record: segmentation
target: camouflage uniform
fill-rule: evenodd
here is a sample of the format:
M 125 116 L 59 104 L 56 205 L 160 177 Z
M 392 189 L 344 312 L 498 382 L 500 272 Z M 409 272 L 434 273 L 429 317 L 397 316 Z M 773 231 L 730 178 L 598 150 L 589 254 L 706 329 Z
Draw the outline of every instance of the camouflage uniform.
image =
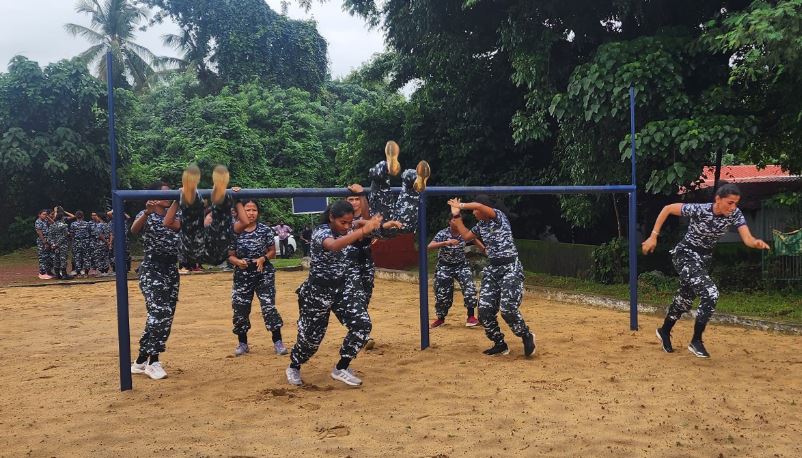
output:
M 488 264 L 483 270 L 479 301 L 479 319 L 483 326 L 487 337 L 498 345 L 504 342 L 504 336 L 499 327 L 497 316 L 499 309 L 503 318 L 517 337 L 526 337 L 530 332 L 519 310 L 522 299 L 524 274 L 513 239 L 510 224 L 506 214 L 495 208 L 496 218 L 484 221 L 480 221 L 470 230 L 484 242 L 488 258 Z
M 45 274 L 52 271 L 53 265 L 53 259 L 52 252 L 47 241 L 48 239 L 49 227 L 50 225 L 48 221 L 37 218 L 34 225 L 35 229 L 41 231 L 44 238 L 45 238 L 45 243 L 37 236 L 37 250 L 39 265 L 39 274 Z
M 245 270 L 237 268 L 233 276 L 232 301 L 233 313 L 233 333 L 237 335 L 246 334 L 251 327 L 249 316 L 251 311 L 253 297 L 255 292 L 260 302 L 262 315 L 267 329 L 274 332 L 283 326 L 282 319 L 276 307 L 275 298 L 275 270 L 272 264 L 266 259 L 263 272 L 255 271 L 255 266 Z M 270 227 L 259 222 L 252 232 L 245 231 L 238 235 L 231 248 L 235 253 L 236 257 L 245 260 L 250 260 L 265 256 L 269 248 L 274 245 L 274 232 Z
M 109 234 L 109 225 L 104 222 L 97 222 L 93 224 L 92 233 L 93 252 L 92 255 L 92 266 L 96 269 L 102 272 L 108 272 L 109 268 L 109 258 L 107 242 Z
M 738 208 L 730 216 L 713 214 L 712 203 L 707 204 L 684 204 L 681 209 L 681 215 L 690 218 L 688 229 L 684 237 L 671 252 L 673 264 L 680 278 L 680 285 L 667 313 L 667 318 L 675 322 L 685 313 L 690 311 L 694 300 L 698 295 L 700 302 L 697 313 L 697 323 L 704 326 L 714 313 L 719 293 L 718 289 L 710 277 L 709 272 L 713 249 L 718 239 L 728 231 L 730 227 L 739 227 L 746 224 L 745 218 Z
M 130 271 L 131 263 L 131 258 L 129 245 L 130 217 L 123 220 L 125 238 L 124 243 L 124 260 L 126 268 L 126 272 Z M 113 242 L 112 247 L 109 251 L 109 261 L 112 270 L 116 272 L 115 245 Z M 110 235 L 115 236 L 113 220 L 108 223 Z
M 91 270 L 92 238 L 92 223 L 84 220 L 76 220 L 70 224 L 70 233 L 73 239 L 73 264 L 77 272 L 85 272 Z
M 67 225 L 62 219 L 51 224 L 48 229 L 47 238 L 52 250 L 53 256 L 53 268 L 56 273 L 66 274 L 68 253 L 69 249 L 69 229 Z
M 477 294 L 473 278 L 472 270 L 465 255 L 465 242 L 459 234 L 453 235 L 448 227 L 439 231 L 432 240 L 436 242 L 443 242 L 453 239 L 460 241 L 458 245 L 440 247 L 438 253 L 438 260 L 435 273 L 433 286 L 436 300 L 435 309 L 436 314 L 439 319 L 444 319 L 453 303 L 454 287 L 454 280 L 458 280 L 463 295 L 465 307 L 469 310 L 474 310 L 477 306 Z
M 328 224 L 323 224 L 314 230 L 311 241 L 311 256 L 309 277 L 298 289 L 299 304 L 298 337 L 291 353 L 291 366 L 299 367 L 316 353 L 327 329 L 330 312 L 334 313 L 338 320 L 346 326 L 348 332 L 343 341 L 340 351 L 341 358 L 354 359 L 367 341 L 372 327 L 366 308 L 344 301 L 344 293 L 347 271 L 347 260 L 345 250 L 333 252 L 323 249 L 323 240 L 337 237 Z
M 212 223 L 208 226 L 204 226 L 205 211 L 203 201 L 198 193 L 192 205 L 181 204 L 182 220 L 180 232 L 181 247 L 183 255 L 189 262 L 195 261 L 215 265 L 222 263 L 227 257 L 228 248 L 234 239 L 234 235 L 231 222 L 231 208 L 234 201 L 228 193 L 221 204 L 212 206 Z
M 417 172 L 413 169 L 407 169 L 402 174 L 402 190 L 396 198 L 392 193 L 386 161 L 381 161 L 370 169 L 369 176 L 371 183 L 368 201 L 372 214 L 382 214 L 385 222 L 393 220 L 401 222 L 404 226 L 400 229 L 379 229 L 373 235 L 379 238 L 390 238 L 400 233 L 415 233 L 418 223 L 418 210 L 420 195 L 413 187 L 414 183 L 417 178 Z
M 372 257 L 371 248 L 372 238 L 366 237 L 344 248 L 347 257 L 346 278 L 344 292 L 344 302 L 350 304 L 367 309 L 372 295 L 374 285 L 375 267 Z M 355 221 L 361 219 L 361 217 L 355 217 Z
M 149 214 L 141 232 L 144 257 L 138 269 L 140 289 L 144 297 L 147 313 L 146 324 L 140 340 L 140 355 L 156 355 L 165 351 L 166 342 L 170 333 L 179 293 L 179 276 L 176 264 L 180 241 L 178 233 L 164 226 L 164 216 L 153 213 Z M 137 215 L 137 219 L 146 213 L 142 211 Z

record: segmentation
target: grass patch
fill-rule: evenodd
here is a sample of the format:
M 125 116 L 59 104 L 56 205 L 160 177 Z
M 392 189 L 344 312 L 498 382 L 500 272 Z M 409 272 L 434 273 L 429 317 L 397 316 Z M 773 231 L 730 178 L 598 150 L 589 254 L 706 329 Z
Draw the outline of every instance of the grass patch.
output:
M 717 306 L 717 312 L 793 323 L 802 324 L 802 293 L 798 292 L 765 291 L 751 292 L 728 292 L 723 287 Z M 605 285 L 586 280 L 569 277 L 560 277 L 537 273 L 526 272 L 526 285 L 546 287 L 588 294 L 599 295 L 624 300 L 629 300 L 629 288 L 628 284 Z M 673 298 L 674 291 L 659 291 L 644 285 L 639 285 L 639 302 L 657 306 L 667 306 Z
M 13 252 L 0 256 L 0 267 L 5 266 L 15 266 L 34 263 L 38 263 L 38 255 L 36 246 L 17 250 Z
M 301 258 L 290 258 L 288 259 L 271 259 L 271 263 L 275 267 L 296 267 L 301 265 Z

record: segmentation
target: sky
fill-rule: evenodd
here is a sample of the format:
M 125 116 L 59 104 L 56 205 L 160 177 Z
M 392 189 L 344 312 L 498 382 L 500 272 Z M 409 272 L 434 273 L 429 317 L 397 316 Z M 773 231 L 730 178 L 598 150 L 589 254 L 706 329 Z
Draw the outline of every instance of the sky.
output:
M 65 31 L 63 25 L 68 22 L 88 26 L 90 17 L 74 12 L 75 0 L 0 0 L 0 72 L 5 72 L 9 61 L 14 56 L 20 54 L 39 63 L 42 67 L 64 58 L 73 57 L 89 47 L 90 43 L 79 37 L 74 37 Z M 291 2 L 287 16 L 297 19 L 315 19 L 318 24 L 318 32 L 328 41 L 328 54 L 330 70 L 333 78 L 345 76 L 384 48 L 383 33 L 379 30 L 369 30 L 362 18 L 353 17 L 342 11 L 340 0 L 330 0 L 322 5 L 316 1 L 308 13 Z M 160 36 L 166 33 L 177 33 L 177 26 L 173 23 L 165 23 L 138 33 L 136 41 L 159 55 L 176 56 L 175 51 L 162 45 Z M 274 11 L 280 11 L 280 0 L 265 0 Z

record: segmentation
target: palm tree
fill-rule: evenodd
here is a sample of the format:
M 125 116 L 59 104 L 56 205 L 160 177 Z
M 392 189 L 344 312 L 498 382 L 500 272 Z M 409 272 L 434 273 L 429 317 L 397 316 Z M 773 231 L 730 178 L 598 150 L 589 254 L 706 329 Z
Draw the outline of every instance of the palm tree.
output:
M 164 59 L 157 56 L 147 48 L 134 42 L 134 32 L 140 22 L 147 19 L 147 9 L 134 5 L 127 0 L 104 0 L 102 5 L 99 0 L 79 0 L 76 5 L 76 12 L 88 14 L 91 18 L 89 27 L 69 23 L 65 25 L 65 29 L 74 36 L 81 36 L 94 44 L 78 56 L 90 66 L 94 64 L 98 78 L 106 82 L 107 77 L 106 54 L 110 49 L 113 57 L 114 77 L 114 85 L 128 84 L 133 81 L 134 90 L 140 90 L 148 86 L 150 80 L 157 72 L 153 69 L 163 63 Z

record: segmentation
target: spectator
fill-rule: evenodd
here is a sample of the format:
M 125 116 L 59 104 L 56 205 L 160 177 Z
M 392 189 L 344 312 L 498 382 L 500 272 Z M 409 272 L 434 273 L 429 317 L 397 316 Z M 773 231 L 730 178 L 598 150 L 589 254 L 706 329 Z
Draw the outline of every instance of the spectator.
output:
M 310 242 L 312 233 L 312 229 L 311 225 L 307 224 L 301 234 L 300 239 L 304 255 L 304 257 L 309 257 Z
M 289 237 L 293 232 L 292 228 L 285 224 L 283 220 L 280 220 L 278 225 L 272 228 L 279 238 L 280 258 L 288 258 L 288 241 Z

